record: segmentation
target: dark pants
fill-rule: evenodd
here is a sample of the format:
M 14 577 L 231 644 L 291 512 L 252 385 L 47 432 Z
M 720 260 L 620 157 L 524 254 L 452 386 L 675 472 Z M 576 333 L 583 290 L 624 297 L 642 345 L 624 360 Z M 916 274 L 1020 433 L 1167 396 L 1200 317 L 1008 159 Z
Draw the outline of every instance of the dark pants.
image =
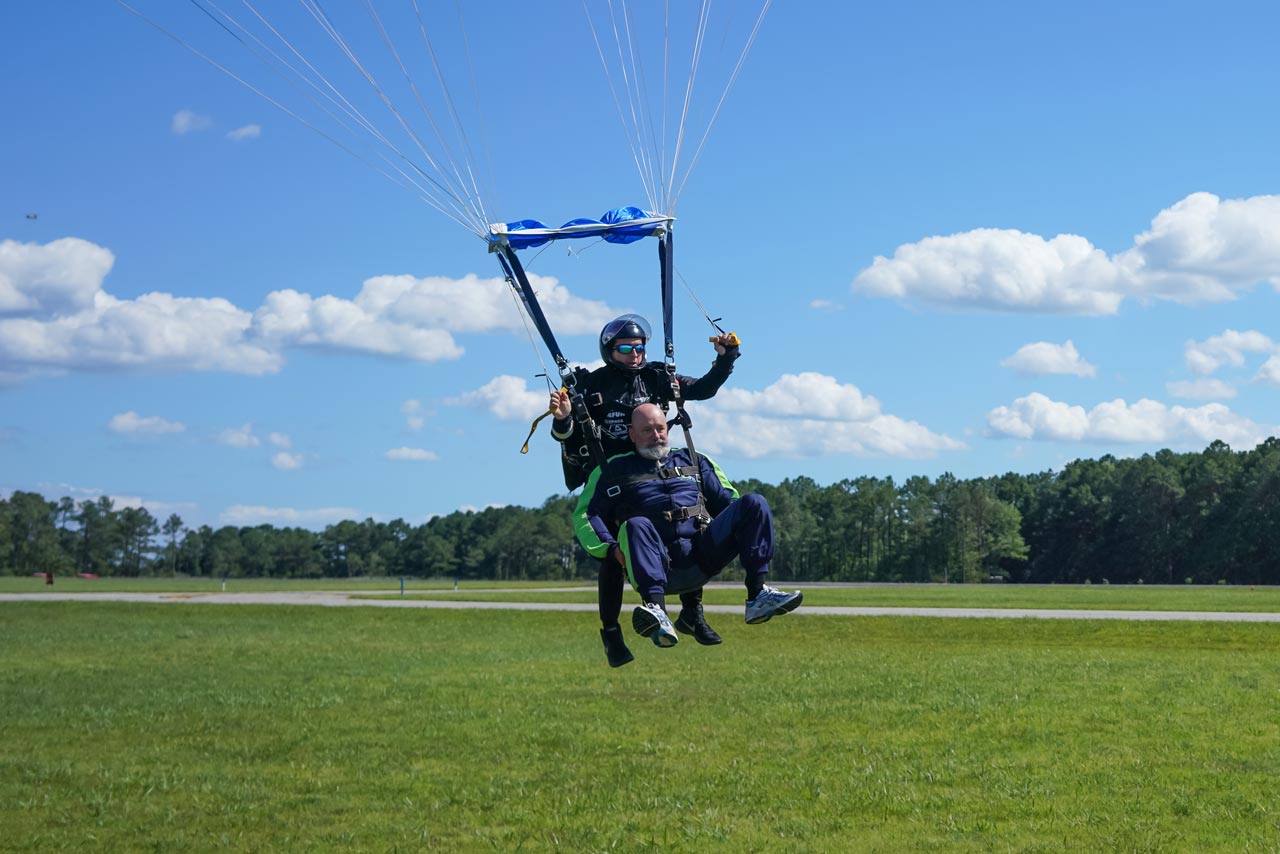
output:
M 748 575 L 764 574 L 774 554 L 774 532 L 770 508 L 764 498 L 756 494 L 747 494 L 735 501 L 695 538 L 663 543 L 653 522 L 644 517 L 634 517 L 625 522 L 619 543 L 624 544 L 632 586 L 649 602 L 659 594 L 683 592 L 701 587 L 706 580 L 716 575 L 735 558 L 739 558 Z

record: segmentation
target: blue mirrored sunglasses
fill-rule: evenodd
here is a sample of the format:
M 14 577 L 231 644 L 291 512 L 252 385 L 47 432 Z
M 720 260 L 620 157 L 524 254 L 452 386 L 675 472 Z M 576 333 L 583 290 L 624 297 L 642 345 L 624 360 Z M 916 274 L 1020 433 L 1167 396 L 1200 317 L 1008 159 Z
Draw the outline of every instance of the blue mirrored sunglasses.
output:
M 624 345 L 617 345 L 613 348 L 615 352 L 624 355 L 628 355 L 634 352 L 644 354 L 646 350 L 645 344 L 632 345 L 622 344 Z

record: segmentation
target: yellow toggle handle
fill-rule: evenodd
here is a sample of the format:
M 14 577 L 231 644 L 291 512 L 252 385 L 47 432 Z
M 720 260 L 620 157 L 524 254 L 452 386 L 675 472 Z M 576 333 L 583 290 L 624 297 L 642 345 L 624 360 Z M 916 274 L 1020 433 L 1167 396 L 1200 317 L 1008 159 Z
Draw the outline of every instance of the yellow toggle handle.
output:
M 728 343 L 731 346 L 740 346 L 741 342 L 738 336 L 733 332 L 727 333 L 730 339 Z M 711 336 L 708 340 L 713 343 L 717 343 L 718 336 Z
M 539 416 L 532 422 L 529 433 L 520 451 L 522 455 L 527 454 L 529 449 L 529 443 L 537 429 L 538 424 L 547 417 L 554 414 L 555 408 L 550 406 L 547 411 Z M 561 387 L 561 392 L 567 391 L 567 388 Z

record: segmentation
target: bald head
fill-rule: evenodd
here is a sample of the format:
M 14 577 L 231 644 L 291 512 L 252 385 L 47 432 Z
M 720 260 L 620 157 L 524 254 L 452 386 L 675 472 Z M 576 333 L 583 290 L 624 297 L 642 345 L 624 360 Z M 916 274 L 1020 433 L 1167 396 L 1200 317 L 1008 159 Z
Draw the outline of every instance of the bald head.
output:
M 660 407 L 650 402 L 636 407 L 633 411 L 628 434 L 640 455 L 650 460 L 659 460 L 665 457 L 669 451 L 666 418 Z

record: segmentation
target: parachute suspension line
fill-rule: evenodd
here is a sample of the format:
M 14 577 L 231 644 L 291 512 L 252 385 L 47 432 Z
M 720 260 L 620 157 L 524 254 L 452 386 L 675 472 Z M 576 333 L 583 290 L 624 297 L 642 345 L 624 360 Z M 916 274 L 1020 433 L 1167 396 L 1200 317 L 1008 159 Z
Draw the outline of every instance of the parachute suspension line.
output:
M 246 0 L 241 0 L 247 8 L 272 35 L 300 61 L 325 88 L 321 88 L 314 80 L 301 72 L 244 26 L 236 21 L 226 12 L 211 2 L 211 6 L 228 21 L 257 44 L 281 66 L 287 69 L 296 77 L 306 83 L 317 93 L 377 140 L 390 147 L 390 143 L 324 76 L 314 65 L 255 8 Z M 267 67 L 292 84 L 290 79 L 249 47 Z M 308 96 L 311 101 L 350 131 L 349 127 L 332 112 Z M 238 40 L 248 48 L 244 40 L 236 36 Z
M 476 198 L 492 200 L 496 205 L 498 200 L 494 187 L 494 174 L 482 104 L 469 37 L 462 9 L 462 0 L 457 0 L 455 8 L 468 70 L 472 101 L 476 114 L 480 132 L 480 144 L 485 157 L 486 192 L 482 192 L 475 184 L 473 174 L 473 186 Z M 442 88 L 447 92 L 436 56 L 427 34 L 427 29 L 421 13 L 418 0 L 413 0 L 415 15 L 419 23 L 419 29 L 430 50 Z M 454 103 L 449 98 L 449 102 L 455 123 L 468 155 L 466 163 L 478 163 L 475 157 L 463 123 L 452 109 Z
M 602 43 L 600 30 L 591 15 L 590 0 L 583 0 L 584 10 L 614 103 L 651 209 L 669 216 L 674 215 L 678 202 L 703 151 L 707 140 L 753 46 L 773 0 L 764 0 L 731 73 L 696 144 L 690 122 L 694 101 L 694 94 L 711 25 L 712 0 L 700 0 L 696 12 L 696 21 L 678 117 L 671 116 L 671 0 L 664 1 L 662 76 L 662 116 L 657 118 L 651 109 L 647 78 L 638 47 L 638 34 L 631 0 L 608 1 L 609 21 L 614 44 L 608 52 Z M 669 126 L 673 126 L 670 156 L 667 143 Z M 625 105 L 619 88 L 625 89 Z M 685 158 L 691 148 L 693 157 Z
M 457 143 L 464 154 L 462 164 L 466 169 L 460 170 L 454 160 L 452 151 L 422 101 L 417 89 L 407 71 L 405 73 L 424 113 L 436 134 L 442 148 L 449 153 L 454 172 L 460 184 L 465 186 L 469 184 L 471 189 L 470 197 L 480 202 L 477 211 L 485 225 L 490 221 L 489 213 L 484 210 L 483 203 L 485 196 L 481 191 L 471 164 L 476 162 L 474 152 L 444 75 L 437 53 L 427 31 L 418 0 L 413 0 L 414 13 L 419 25 L 419 31 L 430 56 L 442 97 L 448 109 Z M 462 31 L 464 48 L 471 75 L 470 79 L 476 106 L 479 112 L 479 100 L 471 54 L 464 20 L 459 6 L 458 13 L 459 25 Z M 465 180 L 461 174 L 462 170 L 466 172 Z
M 675 274 L 696 306 L 716 332 L 722 335 L 727 334 L 719 324 L 720 318 L 712 318 L 710 314 L 689 285 L 683 275 L 676 269 Z
M 647 83 L 647 77 L 642 60 L 643 52 L 638 49 L 636 33 L 638 32 L 630 4 L 625 0 L 621 1 L 624 28 L 627 38 L 627 55 L 630 63 L 634 102 L 640 105 L 639 116 L 643 125 L 637 128 L 637 137 L 642 147 L 648 139 L 647 158 L 650 172 L 649 181 L 650 186 L 660 187 L 663 180 L 664 161 L 662 156 L 664 147 L 654 125 Z M 657 181 L 654 178 L 655 165 L 657 169 Z M 654 199 L 659 205 L 662 199 Z M 651 209 L 657 209 L 655 205 L 651 205 Z
M 465 195 L 472 213 L 480 224 L 487 224 L 489 219 L 482 206 L 477 204 L 479 193 L 469 169 L 463 170 L 459 168 L 458 161 L 425 103 L 415 81 L 402 60 L 399 52 L 370 0 L 365 0 L 365 6 L 388 50 L 413 94 L 423 115 L 432 129 L 458 185 L 464 188 L 470 183 L 472 192 Z M 433 60 L 450 115 L 454 122 L 455 133 L 459 131 L 459 120 L 450 95 L 441 75 L 434 51 L 428 39 L 427 45 Z M 403 125 L 429 163 L 432 159 L 416 134 L 402 121 Z M 463 178 L 462 171 L 468 172 L 468 178 Z
M 318 0 L 300 0 L 301 4 L 363 77 L 414 143 L 430 165 L 443 177 L 447 177 L 447 173 L 427 151 L 420 138 L 396 108 L 374 77 L 363 64 L 342 35 L 332 23 L 319 5 Z M 455 187 L 447 187 L 422 174 L 443 190 L 455 203 L 468 209 L 471 219 L 470 230 L 483 238 L 487 233 L 487 220 L 482 212 L 477 212 L 473 204 L 463 201 L 464 192 Z M 402 155 L 395 147 L 391 146 L 396 153 Z
M 483 238 L 488 232 L 448 210 L 430 196 L 429 191 L 397 167 L 391 166 L 402 178 L 397 178 L 379 165 L 350 147 L 194 46 L 184 39 L 156 22 L 123 0 L 116 0 L 118 5 L 283 113 L 342 151 L 403 189 L 409 190 L 410 186 L 420 194 L 419 198 L 468 230 Z M 246 50 L 318 108 L 349 132 L 354 131 L 330 109 L 302 89 L 222 20 L 197 0 L 188 0 L 192 5 L 243 46 Z M 359 124 L 363 118 L 343 107 L 332 97 L 324 93 L 317 84 L 288 63 L 224 11 L 211 3 L 216 12 L 243 32 L 279 63 Z M 416 172 L 431 183 L 439 184 L 410 162 Z M 364 129 L 376 138 L 381 138 L 376 129 L 369 128 L 366 121 Z M 246 6 L 270 28 L 269 24 L 245 1 Z M 395 147 L 384 139 L 379 139 L 394 151 Z M 275 33 L 287 45 L 287 41 Z
M 661 140 L 662 140 L 660 159 L 661 164 L 660 175 L 665 176 L 668 170 L 667 155 L 665 141 L 667 136 L 670 111 L 670 0 L 664 0 L 663 59 L 662 102 Z M 662 206 L 653 209 L 673 216 L 674 211 L 667 209 L 664 198 Z
M 631 109 L 632 121 L 629 123 L 612 76 L 609 60 L 607 59 L 588 5 L 589 0 L 583 0 L 583 7 L 614 103 L 651 209 L 656 209 L 657 202 L 652 175 L 651 160 L 643 148 L 643 138 L 634 130 L 638 125 L 635 115 L 635 107 L 630 88 L 627 89 L 628 103 Z M 614 20 L 614 36 L 621 55 L 620 42 Z M 612 19 L 612 0 L 610 0 L 610 11 Z
M 117 4 L 156 30 L 227 76 L 345 153 L 404 189 L 409 189 L 406 185 L 369 159 L 353 150 L 348 146 L 213 59 L 174 33 L 162 26 L 122 0 L 116 0 Z M 240 42 L 270 68 L 271 64 L 264 60 L 241 38 L 195 0 L 189 1 L 231 36 Z M 350 129 L 328 109 L 314 100 L 305 91 L 299 90 L 305 97 L 340 124 Z M 471 231 L 472 226 L 458 219 L 448 212 L 441 211 Z M 422 188 L 410 179 L 410 183 L 422 193 Z M 283 78 L 297 89 L 295 84 L 287 78 Z
M 681 182 L 671 199 L 671 212 L 673 212 L 676 204 L 691 174 L 699 159 L 709 135 L 750 51 L 758 34 L 764 18 L 773 0 L 764 0 L 761 10 L 727 83 L 720 97 Z
M 700 6 L 698 20 L 690 62 L 690 68 L 686 84 L 681 114 L 676 135 L 676 141 L 668 181 L 664 188 L 664 202 L 670 206 L 660 209 L 669 215 L 674 214 L 673 186 L 679 163 L 690 106 L 710 13 L 710 0 L 703 0 Z
M 486 232 L 474 221 L 469 219 L 457 203 L 457 194 L 441 185 L 410 160 L 388 139 L 304 56 L 247 0 L 241 0 L 246 7 L 326 88 L 322 88 L 315 80 L 300 71 L 224 10 L 210 1 L 210 6 L 235 27 L 251 39 L 279 65 L 273 65 L 221 21 L 206 10 L 201 9 L 239 42 L 263 64 L 300 92 L 312 103 L 351 133 L 351 128 L 330 109 L 303 90 L 298 88 L 291 78 L 281 73 L 280 67 L 285 68 L 358 125 L 373 138 L 396 154 L 401 160 L 409 164 L 419 176 L 438 187 L 445 197 L 453 200 L 452 212 L 424 186 L 383 157 L 384 162 L 415 187 L 423 201 L 482 238 Z M 327 31 L 326 22 L 319 22 L 321 27 Z M 198 0 L 189 0 L 194 5 L 199 6 Z M 379 167 L 370 166 L 385 175 Z M 320 132 L 304 120 L 304 124 Z M 356 157 L 367 163 L 367 159 Z M 401 183 L 392 178 L 393 183 Z

